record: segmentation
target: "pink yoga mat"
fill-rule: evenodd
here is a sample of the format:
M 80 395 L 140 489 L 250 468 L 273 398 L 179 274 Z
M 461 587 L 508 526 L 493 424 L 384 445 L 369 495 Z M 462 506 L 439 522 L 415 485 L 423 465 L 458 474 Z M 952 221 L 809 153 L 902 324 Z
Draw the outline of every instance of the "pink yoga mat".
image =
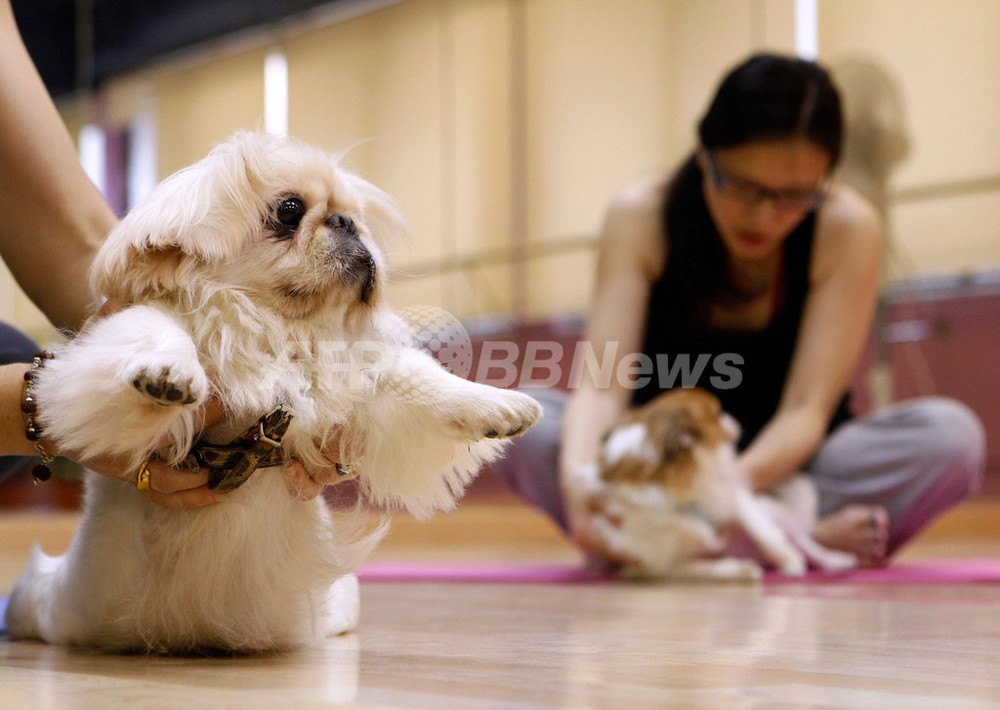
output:
M 614 578 L 569 565 L 490 563 L 473 564 L 386 561 L 369 563 L 359 568 L 358 575 L 365 582 L 439 582 L 472 583 L 552 584 L 610 582 Z M 841 573 L 809 572 L 803 577 L 786 577 L 774 572 L 766 572 L 764 579 L 765 584 L 945 584 L 1000 583 L 1000 558 L 961 558 L 904 562 L 900 562 L 883 569 L 850 571 Z
M 574 566 L 564 565 L 517 564 L 433 563 L 387 561 L 364 564 L 357 572 L 361 581 L 382 582 L 449 582 L 472 583 L 513 583 L 520 584 L 543 583 L 578 583 L 608 581 L 609 577 Z
M 933 559 L 899 562 L 882 569 L 855 570 L 841 573 L 811 571 L 802 579 L 791 578 L 772 572 L 765 573 L 766 583 L 835 583 L 866 584 L 945 584 L 1000 583 L 1000 558 L 957 558 L 953 559 Z

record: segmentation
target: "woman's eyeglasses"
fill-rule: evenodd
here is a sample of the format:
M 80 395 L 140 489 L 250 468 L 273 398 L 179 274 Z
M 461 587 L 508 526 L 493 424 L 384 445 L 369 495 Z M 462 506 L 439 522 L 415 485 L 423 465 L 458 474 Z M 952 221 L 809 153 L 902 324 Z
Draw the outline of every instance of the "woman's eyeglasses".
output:
M 751 181 L 724 174 L 719 169 L 711 150 L 705 149 L 705 153 L 711 181 L 720 195 L 736 202 L 748 205 L 755 205 L 769 198 L 777 209 L 787 212 L 804 212 L 820 207 L 825 198 L 828 185 L 816 190 L 794 189 L 774 190 Z

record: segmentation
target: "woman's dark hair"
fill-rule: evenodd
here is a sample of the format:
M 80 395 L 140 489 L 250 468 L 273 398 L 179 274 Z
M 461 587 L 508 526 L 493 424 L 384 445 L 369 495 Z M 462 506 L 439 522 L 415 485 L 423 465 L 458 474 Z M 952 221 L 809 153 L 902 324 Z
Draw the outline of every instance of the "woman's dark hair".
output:
M 729 147 L 752 141 L 786 138 L 800 136 L 810 139 L 829 153 L 832 168 L 840 157 L 843 134 L 843 128 L 840 96 L 827 71 L 815 63 L 801 59 L 770 54 L 757 54 L 736 67 L 724 78 L 698 128 L 701 144 L 708 148 Z
M 757 54 L 736 67 L 724 78 L 698 128 L 701 144 L 708 149 L 731 147 L 752 141 L 780 139 L 801 136 L 814 142 L 829 153 L 831 171 L 840 156 L 843 132 L 840 96 L 827 71 L 813 62 L 770 54 Z M 702 190 L 703 174 L 693 154 L 675 174 L 664 204 L 664 222 L 670 242 L 668 260 L 679 266 L 672 273 L 695 320 L 705 319 L 708 303 L 720 297 L 740 299 L 747 296 L 734 291 L 729 276 L 727 253 L 705 203 Z

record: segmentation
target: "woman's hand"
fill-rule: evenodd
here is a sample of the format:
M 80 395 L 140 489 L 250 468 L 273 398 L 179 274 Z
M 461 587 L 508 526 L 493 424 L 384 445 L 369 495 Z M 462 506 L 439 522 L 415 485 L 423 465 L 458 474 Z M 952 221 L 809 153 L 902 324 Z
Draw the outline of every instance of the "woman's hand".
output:
M 293 496 L 303 501 L 311 500 L 321 495 L 325 488 L 357 477 L 358 473 L 355 469 L 345 473 L 343 469 L 338 466 L 323 467 L 309 470 L 297 459 L 292 459 L 289 466 L 285 470 L 286 485 Z
M 633 561 L 613 552 L 613 546 L 604 538 L 603 531 L 618 528 L 622 523 L 621 519 L 610 512 L 607 505 L 608 490 L 600 481 L 596 474 L 597 463 L 579 466 L 576 470 L 565 470 L 562 481 L 570 538 L 583 552 L 588 569 L 601 572 L 613 572 Z
M 207 488 L 208 474 L 207 469 L 191 472 L 173 468 L 154 456 L 146 464 L 149 477 L 149 488 L 141 492 L 150 500 L 160 506 L 176 508 L 201 507 L 218 502 L 218 496 Z M 136 484 L 138 470 L 127 469 L 124 457 L 104 456 L 95 459 L 79 460 L 80 463 L 96 473 Z
M 201 507 L 218 502 L 219 497 L 207 487 L 208 470 L 203 468 L 193 472 L 172 467 L 154 455 L 146 461 L 149 487 L 140 491 L 150 500 L 160 506 L 176 508 Z M 60 449 L 54 442 L 43 437 L 41 444 L 47 452 L 73 460 L 98 474 L 136 484 L 140 468 L 129 467 L 127 455 L 104 455 L 92 458 L 86 458 L 71 450 Z M 224 409 L 217 400 L 212 399 L 200 409 L 204 429 L 224 420 Z

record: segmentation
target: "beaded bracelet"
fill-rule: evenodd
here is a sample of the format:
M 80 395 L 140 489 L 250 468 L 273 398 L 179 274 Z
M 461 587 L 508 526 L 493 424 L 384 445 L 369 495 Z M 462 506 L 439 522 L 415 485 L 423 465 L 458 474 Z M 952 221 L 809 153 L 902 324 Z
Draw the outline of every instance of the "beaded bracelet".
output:
M 37 377 L 38 370 L 44 367 L 46 361 L 55 357 L 50 351 L 42 351 L 33 357 L 31 369 L 24 373 L 24 383 L 22 393 L 21 410 L 25 417 L 26 426 L 25 431 L 26 438 L 32 443 L 41 462 L 32 469 L 33 480 L 36 484 L 50 479 L 51 471 L 49 464 L 56 458 L 45 451 L 40 441 L 44 433 L 35 420 L 38 409 L 36 400 L 32 389 L 32 385 Z

